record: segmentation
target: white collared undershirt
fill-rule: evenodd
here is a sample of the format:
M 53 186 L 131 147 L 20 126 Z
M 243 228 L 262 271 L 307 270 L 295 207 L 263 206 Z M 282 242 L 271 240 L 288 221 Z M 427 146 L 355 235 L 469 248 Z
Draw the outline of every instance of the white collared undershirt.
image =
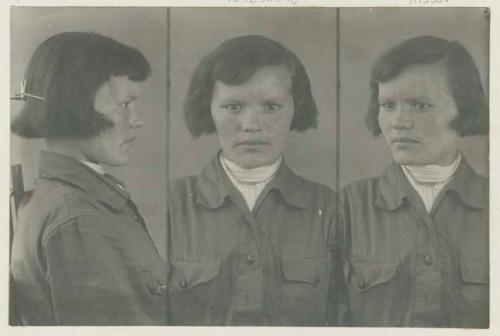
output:
M 100 164 L 88 161 L 80 160 L 79 161 L 96 172 L 102 175 L 103 175 L 106 173 L 103 166 Z
M 272 180 L 279 168 L 282 160 L 281 156 L 271 165 L 248 169 L 242 167 L 227 159 L 221 154 L 219 157 L 220 162 L 229 179 L 241 194 L 250 210 L 252 211 L 260 194 L 268 183 Z
M 108 180 L 110 180 L 122 190 L 126 190 L 125 186 L 123 184 L 118 182 L 120 181 L 113 177 L 105 171 L 104 167 L 100 164 L 88 161 L 80 160 L 79 161 L 91 169 L 107 178 L 108 176 Z
M 401 165 L 403 172 L 419 195 L 423 202 L 427 211 L 430 212 L 437 197 L 446 184 L 452 179 L 460 164 L 462 157 L 461 153 L 459 153 L 453 163 L 447 166 L 429 165 L 418 166 L 406 165 Z

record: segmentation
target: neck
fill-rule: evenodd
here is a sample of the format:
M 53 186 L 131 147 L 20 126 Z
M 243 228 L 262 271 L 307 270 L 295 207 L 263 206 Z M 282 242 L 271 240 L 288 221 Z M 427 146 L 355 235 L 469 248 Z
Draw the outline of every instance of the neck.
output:
M 459 152 L 453 160 L 446 165 L 402 165 L 404 171 L 409 173 L 414 180 L 418 183 L 441 183 L 446 181 L 450 179 L 454 174 L 458 168 L 461 160 L 461 155 Z
M 60 154 L 68 156 L 80 161 L 95 162 L 86 156 L 82 148 L 79 140 L 67 139 L 50 139 L 46 141 L 46 148 L 50 151 Z
M 281 156 L 273 163 L 269 165 L 253 168 L 244 168 L 226 158 L 221 153 L 220 159 L 221 163 L 224 168 L 237 182 L 242 183 L 246 183 L 255 184 L 270 180 L 274 175 L 278 169 L 281 163 Z
M 435 163 L 436 164 L 423 165 L 426 166 L 441 166 L 443 167 L 448 166 L 452 164 L 456 161 L 459 156 L 460 153 L 458 149 L 456 147 L 449 151 L 445 156 L 444 154 L 443 158 L 440 161 Z

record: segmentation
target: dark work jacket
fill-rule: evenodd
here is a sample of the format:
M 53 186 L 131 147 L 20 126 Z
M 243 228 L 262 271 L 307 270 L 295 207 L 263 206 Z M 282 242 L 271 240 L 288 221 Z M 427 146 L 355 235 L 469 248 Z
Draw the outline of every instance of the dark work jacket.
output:
M 334 192 L 325 186 L 304 179 L 294 174 L 283 160 L 277 174 L 259 196 L 254 210 L 250 212 L 240 192 L 231 184 L 216 155 L 198 176 L 179 179 L 173 182 L 169 198 L 170 237 L 168 253 L 171 271 L 168 284 L 170 323 L 174 325 L 335 325 L 343 320 L 347 311 L 345 304 L 345 291 L 340 264 L 336 257 L 336 237 L 341 236 L 335 224 L 336 212 L 336 200 Z
M 166 263 L 162 261 L 147 231 L 143 220 L 127 193 L 109 180 L 78 161 L 66 156 L 43 150 L 40 155 L 39 176 L 33 196 L 26 206 L 20 210 L 14 237 L 11 269 L 15 288 L 14 297 L 19 323 L 27 325 L 165 325 L 166 309 Z
M 489 323 L 488 192 L 488 180 L 484 177 L 477 175 L 463 158 L 455 175 L 438 196 L 429 214 L 418 194 L 410 184 L 399 165 L 392 163 L 382 176 L 353 182 L 341 191 L 341 223 L 346 226 L 346 239 L 344 272 L 347 282 L 354 326 L 408 326 L 433 327 L 487 328 Z

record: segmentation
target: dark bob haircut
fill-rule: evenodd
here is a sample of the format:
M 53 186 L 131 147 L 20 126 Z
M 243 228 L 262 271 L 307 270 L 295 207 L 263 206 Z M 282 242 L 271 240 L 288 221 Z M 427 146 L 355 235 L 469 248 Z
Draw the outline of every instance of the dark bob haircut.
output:
M 98 135 L 102 130 L 113 126 L 113 122 L 94 109 L 94 101 L 97 90 L 113 76 L 126 76 L 133 81 L 144 81 L 151 73 L 150 64 L 139 51 L 102 35 L 89 32 L 64 32 L 51 37 L 41 43 L 32 56 L 25 73 L 25 91 L 30 94 L 43 97 L 45 101 L 27 96 L 20 115 L 11 123 L 11 131 L 25 138 L 88 138 Z
M 198 137 L 202 134 L 215 132 L 215 126 L 211 116 L 211 103 L 215 82 L 220 81 L 227 85 L 239 85 L 249 80 L 256 71 L 265 66 L 280 65 L 285 65 L 291 75 L 292 83 L 292 93 L 294 104 L 294 117 L 290 128 L 300 131 L 316 126 L 317 120 L 317 111 L 315 102 L 312 96 L 310 82 L 304 67 L 296 55 L 277 42 L 265 37 L 257 35 L 249 35 L 231 39 L 222 43 L 199 63 L 192 76 L 188 92 L 184 104 L 184 110 L 187 127 L 193 136 Z
M 470 53 L 458 41 L 451 41 L 431 36 L 421 36 L 408 39 L 398 44 L 381 55 L 377 62 L 373 65 L 370 82 L 371 95 L 366 117 L 366 123 L 368 128 L 375 136 L 382 133 L 378 122 L 379 107 L 378 96 L 378 83 L 388 81 L 396 76 L 411 66 L 442 62 L 444 69 L 446 70 L 448 85 L 456 106 L 458 115 L 450 124 L 451 128 L 457 131 L 460 136 L 483 134 L 487 134 L 489 126 L 489 116 L 488 103 L 483 90 L 479 73 Z

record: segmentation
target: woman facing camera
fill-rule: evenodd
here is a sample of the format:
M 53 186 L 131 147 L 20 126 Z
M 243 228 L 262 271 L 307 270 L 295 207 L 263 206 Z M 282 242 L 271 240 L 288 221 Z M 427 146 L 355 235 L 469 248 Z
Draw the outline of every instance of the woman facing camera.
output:
M 13 240 L 11 270 L 15 289 L 13 295 L 18 323 L 25 325 L 156 325 L 165 323 L 166 311 L 166 268 L 152 241 L 142 217 L 123 184 L 105 172 L 103 165 L 124 166 L 129 162 L 128 152 L 137 136 L 142 120 L 134 104 L 140 96 L 140 87 L 150 73 L 150 64 L 139 51 L 107 37 L 94 33 L 68 32 L 53 36 L 43 42 L 34 53 L 27 68 L 22 92 L 18 96 L 25 104 L 19 117 L 12 122 L 12 132 L 26 138 L 41 138 L 46 140 L 47 148 L 40 152 L 39 173 L 33 195 L 25 207 L 20 209 Z
M 345 187 L 341 193 L 340 217 L 346 228 L 346 261 L 344 266 L 354 326 L 403 326 L 487 328 L 489 323 L 488 202 L 488 180 L 474 172 L 458 147 L 459 137 L 488 133 L 488 106 L 483 91 L 478 71 L 469 53 L 460 43 L 429 36 L 420 36 L 402 42 L 385 52 L 374 65 L 371 76 L 371 99 L 366 121 L 369 129 L 375 136 L 382 133 L 392 153 L 394 161 L 380 177 L 356 181 Z
M 343 292 L 338 278 L 335 239 L 339 234 L 334 223 L 336 216 L 336 201 L 334 192 L 325 186 L 307 180 L 295 174 L 287 164 L 282 154 L 291 130 L 302 131 L 316 126 L 316 108 L 306 71 L 296 55 L 274 41 L 261 36 L 244 36 L 225 41 L 201 61 L 193 74 L 185 103 L 185 115 L 189 130 L 194 136 L 216 132 L 221 149 L 197 176 L 182 178 L 174 181 L 169 196 L 170 232 L 168 253 L 171 269 L 168 288 L 171 323 L 187 325 L 322 325 L 338 323 L 343 313 L 340 303 Z

